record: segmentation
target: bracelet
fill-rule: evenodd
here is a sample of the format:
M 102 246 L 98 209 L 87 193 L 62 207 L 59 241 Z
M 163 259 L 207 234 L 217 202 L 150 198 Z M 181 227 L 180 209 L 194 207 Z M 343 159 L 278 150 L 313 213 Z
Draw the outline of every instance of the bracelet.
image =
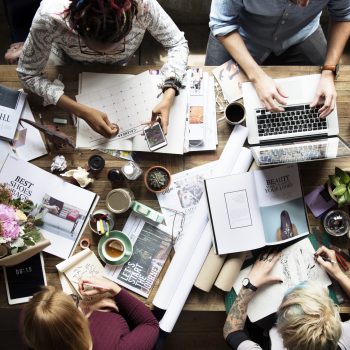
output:
M 162 92 L 164 93 L 167 89 L 172 88 L 175 90 L 175 96 L 178 96 L 180 91 L 179 91 L 182 86 L 181 82 L 175 79 L 171 78 L 170 78 L 166 80 L 165 81 L 162 87 Z

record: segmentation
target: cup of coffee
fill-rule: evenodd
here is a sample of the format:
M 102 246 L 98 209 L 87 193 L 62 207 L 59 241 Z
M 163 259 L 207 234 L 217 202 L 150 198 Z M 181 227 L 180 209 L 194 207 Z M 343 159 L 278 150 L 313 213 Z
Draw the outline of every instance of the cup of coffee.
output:
M 238 102 L 233 102 L 228 104 L 225 110 L 225 119 L 228 124 L 233 125 L 241 124 L 245 119 L 245 109 L 244 105 Z
M 116 262 L 122 259 L 126 253 L 126 249 L 125 245 L 123 241 L 117 238 L 112 238 L 107 239 L 103 242 L 102 249 L 102 255 L 109 261 Z
M 126 212 L 132 205 L 133 202 L 135 198 L 133 193 L 130 189 L 126 188 L 118 188 L 111 191 L 107 194 L 106 201 L 106 205 L 108 209 L 109 210 L 113 213 L 117 214 Z

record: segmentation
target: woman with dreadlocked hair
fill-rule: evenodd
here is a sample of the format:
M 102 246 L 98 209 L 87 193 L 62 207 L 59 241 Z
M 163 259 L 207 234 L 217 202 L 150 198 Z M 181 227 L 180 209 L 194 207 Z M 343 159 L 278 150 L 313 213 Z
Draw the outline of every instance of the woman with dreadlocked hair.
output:
M 185 73 L 188 56 L 188 45 L 184 35 L 161 7 L 156 0 L 43 0 L 33 20 L 30 32 L 24 45 L 17 69 L 18 74 L 23 83 L 24 87 L 44 98 L 44 105 L 54 104 L 70 112 L 83 119 L 97 132 L 106 137 L 115 136 L 118 132 L 118 126 L 111 124 L 106 114 L 90 107 L 78 103 L 64 94 L 64 85 L 58 80 L 50 81 L 42 74 L 47 64 L 61 65 L 74 62 L 113 64 L 126 65 L 140 45 L 146 30 L 168 50 L 168 59 L 161 70 L 163 81 L 163 100 L 153 108 L 153 116 L 160 116 L 163 132 L 167 132 L 169 112 L 175 97 L 179 92 L 181 81 Z

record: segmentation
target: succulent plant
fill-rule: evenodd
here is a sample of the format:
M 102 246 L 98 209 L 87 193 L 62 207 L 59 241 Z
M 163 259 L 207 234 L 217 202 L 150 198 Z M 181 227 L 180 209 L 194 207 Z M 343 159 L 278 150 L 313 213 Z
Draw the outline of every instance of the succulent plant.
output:
M 350 204 L 350 178 L 349 173 L 337 167 L 335 167 L 335 174 L 329 176 L 329 181 L 331 185 L 331 195 L 332 193 L 335 200 L 336 200 L 339 206 Z
M 160 190 L 164 188 L 168 185 L 170 179 L 168 173 L 164 170 L 160 168 L 155 168 L 148 173 L 147 179 L 150 187 L 156 190 Z

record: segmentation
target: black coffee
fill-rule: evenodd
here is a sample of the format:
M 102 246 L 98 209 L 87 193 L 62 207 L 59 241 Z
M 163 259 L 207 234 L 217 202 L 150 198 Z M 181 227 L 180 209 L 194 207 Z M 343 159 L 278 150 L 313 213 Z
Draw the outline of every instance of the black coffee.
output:
M 229 122 L 235 123 L 239 123 L 244 118 L 245 112 L 244 107 L 238 104 L 229 104 L 226 108 L 225 115 L 226 113 L 226 118 L 227 118 Z

